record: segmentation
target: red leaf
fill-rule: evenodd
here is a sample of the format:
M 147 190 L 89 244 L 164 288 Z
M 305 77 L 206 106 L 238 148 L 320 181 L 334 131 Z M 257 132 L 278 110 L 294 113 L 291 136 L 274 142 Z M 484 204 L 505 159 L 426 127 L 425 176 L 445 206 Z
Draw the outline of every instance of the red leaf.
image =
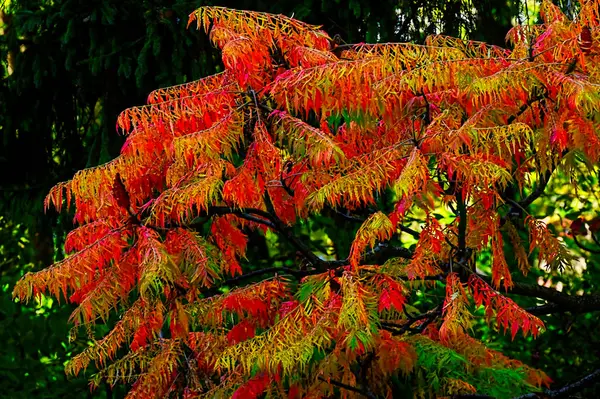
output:
M 519 324 L 517 321 L 513 321 L 511 327 L 511 338 L 513 341 L 519 329 Z
M 249 320 L 244 320 L 237 324 L 228 332 L 227 337 L 228 342 L 233 345 L 246 340 L 255 336 L 255 327 L 253 323 Z
M 592 48 L 593 42 L 592 34 L 590 28 L 586 26 L 583 26 L 581 32 L 579 36 L 579 46 L 582 52 L 582 53 L 586 55 L 590 53 Z
M 119 173 L 116 173 L 112 189 L 113 198 L 114 198 L 118 206 L 128 211 L 130 207 L 130 200 L 129 195 L 127 191 Z
M 567 132 L 564 128 L 560 127 L 558 127 L 554 129 L 553 130 L 550 138 L 550 142 L 554 145 L 555 145 L 562 151 L 567 147 L 568 141 L 568 136 Z
M 144 325 L 135 332 L 133 339 L 130 345 L 131 350 L 135 352 L 136 351 L 141 347 L 145 346 L 147 342 L 147 340 L 149 336 L 149 331 L 148 326 Z
M 589 222 L 589 228 L 592 233 L 595 233 L 599 231 L 600 229 L 600 217 L 596 217 Z
M 378 311 L 381 312 L 384 310 L 389 310 L 391 306 L 391 301 L 389 292 L 387 289 L 383 289 L 379 300 Z
M 262 373 L 252 378 L 238 388 L 232 395 L 232 399 L 255 399 L 259 397 L 265 390 L 268 386 L 270 382 L 269 376 L 265 373 Z
M 571 232 L 573 236 L 582 235 L 584 236 L 588 234 L 588 230 L 583 219 L 582 218 L 578 218 L 572 222 L 570 228 Z
M 302 397 L 300 391 L 300 390 L 297 385 L 293 384 L 295 385 L 290 386 L 288 393 L 288 399 L 299 399 Z
M 180 337 L 184 337 L 188 335 L 189 331 L 188 319 L 187 314 L 180 301 L 176 301 L 171 311 L 170 331 L 173 338 Z

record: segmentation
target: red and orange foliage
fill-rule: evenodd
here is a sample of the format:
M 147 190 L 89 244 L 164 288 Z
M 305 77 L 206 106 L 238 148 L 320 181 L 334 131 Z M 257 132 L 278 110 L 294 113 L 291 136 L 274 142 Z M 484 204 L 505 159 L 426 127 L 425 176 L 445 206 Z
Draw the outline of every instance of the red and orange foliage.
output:
M 75 375 L 93 363 L 99 370 L 92 382 L 133 383 L 128 397 L 262 397 L 308 398 L 365 395 L 391 397 L 393 382 L 406 375 L 417 395 L 488 394 L 500 397 L 535 390 L 551 380 L 544 374 L 488 348 L 470 335 L 474 309 L 481 305 L 492 328 L 536 336 L 545 329 L 542 321 L 505 296 L 519 273 L 527 273 L 532 252 L 545 264 L 560 270 L 570 263 L 565 248 L 541 221 L 522 213 L 542 190 L 554 170 L 573 161 L 575 152 L 596 163 L 600 157 L 599 115 L 598 1 L 586 1 L 575 22 L 570 21 L 549 1 L 543 1 L 541 26 L 516 26 L 508 33 L 509 49 L 443 36 L 430 36 L 424 45 L 402 43 L 339 45 L 319 28 L 279 15 L 204 7 L 192 13 L 189 22 L 205 30 L 222 52 L 224 72 L 200 80 L 151 92 L 147 105 L 126 109 L 118 119 L 118 130 L 128 136 L 119 157 L 106 164 L 77 172 L 73 179 L 53 187 L 45 203 L 59 210 L 74 203 L 77 228 L 68 235 L 65 249 L 72 254 L 45 270 L 22 277 L 13 294 L 23 300 L 49 293 L 78 305 L 71 319 L 79 327 L 107 321 L 113 311 L 121 315 L 108 334 L 71 360 L 66 371 Z M 348 254 L 326 257 L 295 235 L 294 226 L 318 213 L 327 212 L 363 220 Z M 245 259 L 251 230 L 277 235 L 293 247 L 293 266 L 252 269 Z M 445 295 L 434 308 L 416 310 L 414 298 L 445 284 Z M 476 268 L 477 254 L 488 252 L 493 257 L 489 278 Z M 518 262 L 505 257 L 505 244 L 510 244 Z M 422 218 L 423 225 L 406 226 L 406 219 Z M 439 218 L 438 210 L 445 209 L 452 217 Z M 529 250 L 524 249 L 525 233 L 529 231 Z M 417 245 L 410 251 L 407 233 Z

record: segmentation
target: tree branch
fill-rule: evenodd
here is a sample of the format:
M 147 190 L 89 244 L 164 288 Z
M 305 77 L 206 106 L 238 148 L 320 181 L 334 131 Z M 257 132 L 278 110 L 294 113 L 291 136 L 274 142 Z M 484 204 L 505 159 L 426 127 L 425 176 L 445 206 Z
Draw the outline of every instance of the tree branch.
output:
M 321 265 L 324 261 L 314 254 L 306 244 L 297 238 L 287 226 L 275 215 L 266 211 L 254 208 L 245 208 L 237 209 L 233 207 L 217 206 L 212 206 L 208 208 L 208 214 L 233 214 L 246 219 L 253 214 L 261 217 L 267 220 L 253 219 L 252 221 L 265 225 L 280 233 L 297 250 L 311 263 L 316 266 Z
M 418 239 L 420 238 L 420 233 L 408 227 L 401 225 L 398 226 L 398 227 L 401 231 L 409 234 L 415 238 Z
M 466 238 L 467 216 L 467 212 L 465 199 L 463 196 L 463 190 L 459 188 L 455 195 L 459 220 L 458 227 L 458 246 L 459 256 L 461 257 L 460 262 L 462 262 L 466 259 L 463 259 L 466 253 Z
M 415 316 L 411 316 L 407 314 L 408 318 L 407 322 L 401 325 L 398 325 L 394 323 L 384 322 L 380 322 L 382 328 L 392 333 L 392 335 L 401 335 L 408 331 L 411 331 L 417 333 L 424 331 L 426 327 L 430 324 L 442 314 L 442 305 L 438 305 L 437 307 L 431 310 L 420 315 Z M 424 322 L 418 326 L 414 328 L 411 326 L 416 322 L 421 320 L 424 320 Z
M 235 215 L 246 220 L 254 222 L 260 224 L 264 225 L 272 229 L 275 229 L 275 225 L 269 221 L 253 216 L 249 214 L 244 213 L 240 213 Z
M 571 295 L 549 288 L 543 286 L 526 284 L 517 282 L 509 291 L 509 293 L 524 296 L 535 297 L 544 299 L 556 305 L 555 307 L 549 309 L 557 310 L 561 307 L 561 312 L 571 311 L 576 312 L 591 312 L 600 310 L 600 295 L 591 294 L 585 295 Z M 544 313 L 547 309 L 542 308 L 540 311 Z
M 303 241 L 298 239 L 288 227 L 276 216 L 271 213 L 256 208 L 244 208 L 238 209 L 231 207 L 216 206 L 208 208 L 208 212 L 214 214 L 234 214 L 247 220 L 265 225 L 280 233 L 289 242 L 316 268 L 309 274 L 315 274 L 348 265 L 348 259 L 329 261 L 318 258 Z M 539 315 L 551 309 L 553 313 L 570 311 L 577 312 L 600 311 L 600 295 L 588 295 L 576 296 L 563 293 L 557 290 L 537 285 L 530 285 L 516 282 L 509 292 L 518 295 L 541 298 L 557 305 L 551 308 L 547 307 L 533 310 Z M 361 264 L 380 264 L 393 257 L 402 257 L 408 259 L 412 258 L 412 252 L 406 248 L 390 246 L 386 244 L 380 244 L 371 251 L 365 254 L 361 260 Z M 537 189 L 524 200 L 522 204 L 531 203 L 539 196 L 546 184 L 548 179 L 543 179 Z M 480 276 L 484 280 L 489 283 L 487 278 Z M 296 271 L 296 275 L 301 275 L 300 271 Z
M 576 245 L 581 249 L 588 252 L 595 254 L 600 254 L 600 250 L 593 249 L 588 247 L 584 245 L 577 239 L 577 235 L 576 234 L 572 234 L 572 237 Z
M 582 390 L 587 387 L 597 384 L 600 380 L 600 369 L 597 369 L 589 374 L 572 383 L 555 390 L 545 390 L 541 392 L 529 393 L 512 398 L 514 399 L 531 399 L 554 398 L 561 398 Z M 479 394 L 466 394 L 464 395 L 455 395 L 450 398 L 454 399 L 495 399 L 492 396 Z
M 565 397 L 571 394 L 582 390 L 587 387 L 597 384 L 600 380 L 600 369 L 597 369 L 589 374 L 572 383 L 555 390 L 545 390 L 540 393 L 533 393 L 522 395 L 512 399 L 529 399 L 552 398 L 558 398 Z
M 538 198 L 543 194 L 552 175 L 553 171 L 548 171 L 544 176 L 540 176 L 540 180 L 534 190 L 526 197 L 520 201 L 515 201 L 503 195 L 503 199 L 507 202 L 511 202 L 511 208 L 505 216 L 502 216 L 500 224 L 503 226 L 507 219 L 512 217 L 521 215 L 525 212 L 527 212 L 526 208 Z
M 336 214 L 349 221 L 360 223 L 363 223 L 367 218 L 359 217 L 355 216 L 344 213 L 332 207 L 327 207 Z M 420 237 L 420 233 L 408 227 L 402 225 L 398 225 L 398 229 L 413 236 L 414 238 L 419 239 Z
M 279 233 L 316 268 L 316 273 L 343 266 L 349 265 L 349 259 L 328 261 L 321 258 L 311 251 L 307 244 L 294 235 L 290 228 L 283 223 L 278 217 L 266 211 L 254 208 L 238 208 L 222 206 L 213 206 L 208 208 L 206 216 L 232 214 L 247 220 L 264 225 Z M 395 257 L 402 257 L 408 259 L 412 258 L 413 252 L 405 248 L 391 246 L 381 243 L 372 250 L 366 253 L 361 260 L 361 264 L 383 263 L 390 258 Z M 193 227 L 194 223 L 180 226 L 181 227 Z
M 355 387 L 342 383 L 341 382 L 329 379 L 330 380 L 324 379 L 325 378 L 319 376 L 318 379 L 322 381 L 338 387 L 344 389 L 360 394 L 368 398 L 373 399 L 378 399 L 376 398 L 378 397 L 371 393 L 367 392 Z
M 553 303 L 553 307 L 547 307 L 533 308 L 542 314 L 552 309 L 552 313 L 564 312 L 568 311 L 578 313 L 600 311 L 600 295 L 595 294 L 577 295 L 572 295 L 561 292 L 554 289 L 538 285 L 528 284 L 517 282 L 508 290 L 508 293 L 518 295 L 543 299 Z M 454 266 L 459 269 L 469 271 L 469 275 L 473 274 L 468 268 L 458 261 Z M 494 286 L 487 276 L 477 274 L 475 275 L 491 286 Z M 468 276 L 461 275 L 461 279 L 468 279 Z
M 413 255 L 412 251 L 406 248 L 393 246 L 384 243 L 380 243 L 370 251 L 366 253 L 361 257 L 360 264 L 381 264 L 390 259 L 395 257 L 399 257 L 407 259 L 411 259 Z M 338 267 L 349 265 L 349 261 L 347 258 L 342 260 L 322 261 L 323 263 L 328 269 Z
M 549 182 L 552 175 L 552 171 L 548 171 L 544 176 L 540 176 L 540 181 L 536 187 L 527 197 L 517 203 L 523 208 L 525 208 L 528 206 L 541 196 L 545 190 Z
M 529 313 L 538 316 L 553 314 L 569 312 L 571 310 L 563 306 L 553 303 L 549 303 L 551 304 L 547 304 L 534 307 L 524 308 Z
M 507 125 L 511 124 L 529 108 L 532 104 L 545 98 L 546 98 L 547 91 L 545 87 L 542 87 L 540 92 L 533 94 L 519 109 L 516 113 L 509 117 L 507 121 Z

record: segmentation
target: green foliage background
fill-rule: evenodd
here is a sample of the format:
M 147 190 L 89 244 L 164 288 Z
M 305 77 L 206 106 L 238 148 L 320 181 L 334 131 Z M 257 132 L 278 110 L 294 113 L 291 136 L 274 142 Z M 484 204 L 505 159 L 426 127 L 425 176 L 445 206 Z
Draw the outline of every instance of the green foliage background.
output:
M 187 14 L 207 2 L 179 0 L 0 0 L 0 134 L 0 343 L 0 396 L 8 398 L 122 397 L 124 389 L 106 387 L 90 393 L 85 375 L 67 382 L 63 369 L 64 362 L 88 343 L 83 339 L 68 343 L 70 306 L 49 299 L 26 305 L 14 302 L 10 295 L 14 284 L 25 272 L 42 268 L 63 257 L 62 244 L 65 234 L 72 228 L 71 215 L 43 214 L 42 199 L 53 184 L 69 178 L 78 170 L 108 161 L 118 154 L 122 140 L 114 131 L 117 114 L 125 108 L 144 103 L 146 95 L 155 88 L 181 83 L 214 73 L 221 68 L 219 56 L 203 33 L 186 29 Z M 338 34 L 347 42 L 421 41 L 430 33 L 442 33 L 502 44 L 512 21 L 525 19 L 525 5 L 534 6 L 536 1 L 498 0 L 408 0 L 372 2 L 364 0 L 287 0 L 278 2 L 237 0 L 214 3 L 226 7 L 280 13 L 323 26 L 331 35 Z M 475 327 L 475 334 L 487 340 L 494 336 L 495 348 L 534 366 L 547 370 L 558 383 L 563 383 L 596 367 L 600 356 L 600 341 L 596 333 L 598 322 L 594 315 L 559 314 L 544 319 L 550 331 L 535 342 L 522 338 L 498 340 L 495 329 L 482 323 Z M 324 255 L 347 255 L 357 225 L 349 224 L 334 213 L 321 215 L 296 228 L 298 235 L 310 238 Z M 534 203 L 536 216 L 575 219 L 563 211 L 569 206 L 591 218 L 597 208 L 597 200 L 576 201 L 571 182 L 564 180 L 555 181 L 548 191 L 553 194 Z M 579 251 L 570 238 L 565 237 L 566 243 L 587 258 L 583 277 L 572 273 L 552 276 L 553 283 L 562 282 L 569 292 L 592 292 L 597 290 L 600 257 Z M 248 260 L 256 268 L 280 264 L 294 251 L 272 237 L 254 235 Z M 590 192 L 599 185 L 596 172 L 578 174 L 578 183 Z M 545 272 L 534 268 L 527 280 L 533 282 L 548 277 Z M 429 299 L 425 296 L 419 302 L 426 308 Z M 428 296 L 443 295 L 441 291 L 428 292 Z M 533 302 L 523 301 L 525 306 L 535 306 Z

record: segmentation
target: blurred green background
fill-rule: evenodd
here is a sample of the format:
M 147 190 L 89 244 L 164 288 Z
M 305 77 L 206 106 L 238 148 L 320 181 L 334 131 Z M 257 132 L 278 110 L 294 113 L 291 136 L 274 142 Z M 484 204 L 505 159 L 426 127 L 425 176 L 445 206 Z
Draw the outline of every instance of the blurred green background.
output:
M 13 301 L 11 294 L 15 282 L 27 271 L 38 270 L 63 257 L 62 246 L 65 235 L 72 227 L 72 214 L 43 213 L 42 201 L 50 186 L 69 178 L 78 170 L 105 162 L 116 156 L 123 141 L 114 128 L 118 113 L 127 107 L 143 104 L 148 93 L 156 88 L 182 83 L 214 73 L 221 68 L 220 58 L 203 33 L 186 27 L 188 13 L 205 4 L 285 14 L 323 27 L 331 36 L 338 34 L 347 42 L 423 41 L 428 34 L 441 33 L 503 44 L 505 34 L 514 23 L 536 22 L 538 1 L 514 0 L 385 0 L 375 3 L 365 0 L 334 0 L 230 1 L 210 2 L 175 0 L 0 0 L 0 237 L 0 397 L 7 398 L 123 397 L 125 389 L 105 386 L 91 393 L 85 375 L 67 381 L 63 369 L 65 361 L 87 344 L 84 337 L 68 343 L 70 306 L 48 298 L 27 305 Z M 473 331 L 493 348 L 547 371 L 559 385 L 598 366 L 600 343 L 597 314 L 544 316 L 549 331 L 537 340 L 501 337 L 483 322 Z M 568 293 L 597 291 L 600 255 L 580 250 L 564 231 L 575 217 L 594 218 L 598 208 L 598 169 L 594 168 L 573 173 L 574 182 L 563 176 L 553 180 L 548 195 L 533 203 L 533 214 L 548 221 L 580 258 L 577 268 L 560 275 L 534 268 L 525 281 L 561 285 Z M 355 225 L 341 230 L 335 215 L 322 215 L 297 228 L 297 233 L 320 244 L 325 254 L 335 242 L 337 253 L 347 253 Z M 290 250 L 274 239 L 252 236 L 250 263 L 260 267 L 287 256 Z M 568 14 L 576 13 L 576 4 L 566 0 L 559 3 Z M 536 306 L 535 300 L 518 300 L 525 306 Z M 483 255 L 479 261 L 484 269 L 489 259 Z

